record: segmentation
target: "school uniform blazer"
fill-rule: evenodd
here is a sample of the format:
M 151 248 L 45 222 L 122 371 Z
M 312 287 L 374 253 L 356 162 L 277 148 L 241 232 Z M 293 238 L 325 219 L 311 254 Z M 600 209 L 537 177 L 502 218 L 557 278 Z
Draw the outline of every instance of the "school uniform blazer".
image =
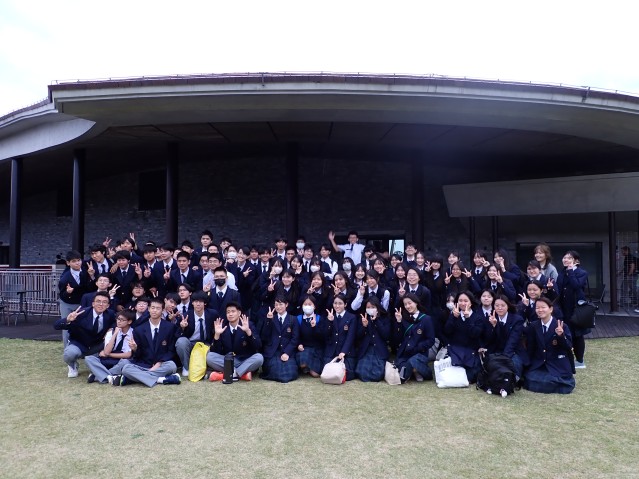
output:
M 214 332 L 214 321 L 219 318 L 217 311 L 212 309 L 204 309 L 204 320 L 205 338 L 201 338 L 200 341 L 207 344 L 211 344 Z M 177 337 L 184 337 L 189 338 L 194 334 L 196 329 L 199 325 L 195 318 L 195 313 L 193 309 L 189 309 L 187 316 L 187 320 L 188 324 L 186 328 L 182 329 L 178 322 L 176 330 Z
M 133 328 L 139 327 L 143 325 L 145 323 L 147 323 L 150 317 L 150 313 L 146 310 L 139 318 L 135 319 L 131 326 Z
M 585 300 L 585 291 L 588 273 L 583 269 L 578 267 L 574 270 L 564 269 L 559 272 L 554 288 L 558 295 L 558 302 L 564 318 L 569 320 L 572 317 L 577 300 Z
M 260 335 L 263 346 L 263 354 L 265 358 L 269 358 L 286 353 L 289 357 L 293 357 L 299 344 L 299 324 L 295 317 L 287 313 L 284 319 L 284 323 L 281 324 L 276 313 L 274 313 L 274 318 L 265 318 Z
M 483 345 L 490 353 L 502 353 L 510 357 L 519 352 L 521 345 L 521 341 L 524 330 L 524 320 L 520 315 L 508 312 L 505 324 L 498 320 L 494 328 L 488 320 L 484 320 Z
M 425 282 L 426 286 L 431 293 L 431 303 L 433 308 L 438 309 L 444 309 L 446 301 L 446 286 L 444 282 L 444 276 L 441 274 L 435 279 L 431 271 L 425 275 Z
M 114 265 L 114 261 L 112 259 L 106 258 L 105 258 L 107 263 L 107 267 L 106 271 L 102 272 L 100 269 L 100 265 L 95 261 L 91 259 L 92 260 L 87 260 L 83 262 L 83 270 L 86 271 L 86 261 L 90 261 L 95 272 L 96 279 L 98 275 L 103 273 L 110 274 L 110 270 L 113 265 Z
M 169 280 L 166 286 L 168 292 L 177 292 L 178 288 L 182 283 L 181 272 L 177 267 L 176 269 L 171 270 Z M 191 286 L 195 292 L 201 288 L 202 279 L 202 275 L 199 270 L 195 271 L 189 268 L 186 278 L 185 282 Z
M 235 357 L 240 360 L 244 360 L 257 353 L 262 349 L 262 342 L 253 323 L 249 321 L 249 325 L 251 332 L 251 336 L 249 336 L 238 326 L 232 336 L 228 321 L 224 320 L 223 326 L 227 327 L 217 340 L 213 339 L 211 347 L 211 351 L 223 355 L 230 353 L 234 353 Z
M 508 297 L 510 301 L 515 301 L 517 297 L 517 292 L 512 282 L 508 279 L 502 278 L 503 282 L 496 285 L 496 289 L 493 290 L 491 281 L 487 280 L 485 287 L 494 291 L 498 295 L 502 294 Z
M 511 280 L 518 294 L 522 292 L 524 285 L 522 279 L 523 279 L 523 275 L 519 266 L 515 264 L 511 264 L 505 272 L 501 272 L 500 275 L 505 279 Z
M 390 321 L 388 316 L 384 315 L 374 320 L 368 319 L 368 323 L 367 327 L 362 326 L 361 316 L 359 320 L 356 334 L 358 359 L 364 357 L 371 344 L 378 356 L 382 359 L 386 359 L 389 357 L 388 342 L 390 335 Z
M 471 271 L 472 273 L 472 277 L 479 286 L 481 290 L 485 289 L 486 287 L 487 278 L 486 273 L 486 269 L 483 267 L 480 268 L 480 272 L 478 274 L 477 272 L 477 268 L 473 267 Z
M 86 272 L 81 270 L 79 273 L 79 283 L 75 281 L 70 269 L 68 267 L 61 275 L 58 285 L 59 293 L 59 298 L 66 303 L 71 304 L 80 304 L 83 295 L 90 291 L 90 278 Z M 70 294 L 66 292 L 67 283 L 73 288 L 73 292 Z
M 226 305 L 230 302 L 234 302 L 241 303 L 241 297 L 239 292 L 228 287 L 227 284 L 226 290 L 224 294 L 221 299 L 217 296 L 217 291 L 215 288 L 211 288 L 209 302 L 207 308 L 217 311 L 221 318 L 226 319 Z
M 91 308 L 96 295 L 97 291 L 86 293 L 82 296 L 80 303 L 81 308 Z M 115 313 L 117 310 L 117 306 L 119 303 L 115 297 L 110 300 L 110 306 L 107 308 Z
M 60 318 L 54 324 L 54 329 L 59 330 L 69 330 L 69 341 L 80 349 L 83 354 L 87 354 L 90 350 L 96 353 L 102 349 L 103 341 L 105 335 L 107 331 L 115 326 L 115 316 L 114 312 L 107 309 L 102 314 L 102 329 L 95 333 L 93 329 L 93 309 L 91 308 L 79 315 L 75 321 L 68 322 L 66 318 Z
M 418 285 L 415 292 L 420 301 L 421 306 L 430 314 L 432 307 L 432 300 L 430 291 L 426 286 Z M 397 294 L 395 301 L 395 309 L 403 306 L 402 300 L 404 299 Z M 404 288 L 405 290 L 405 295 L 410 293 L 412 287 L 407 283 Z
M 328 357 L 333 358 L 343 352 L 350 357 L 356 357 L 355 343 L 355 339 L 357 332 L 357 319 L 354 314 L 344 311 L 340 320 L 337 319 L 337 313 L 333 321 L 326 320 L 324 327 L 325 333 L 325 342 L 324 357 Z
M 165 272 L 163 266 L 163 262 L 157 260 L 150 269 L 151 274 L 148 278 L 144 276 L 145 271 L 149 269 L 149 265 L 145 262 L 141 264 L 142 271 L 143 273 L 141 281 L 142 281 L 146 290 L 153 288 L 157 288 L 159 292 L 164 290 L 164 280 L 163 276 Z
M 458 346 L 471 349 L 476 353 L 480 345 L 480 339 L 483 328 L 483 322 L 485 318 L 480 308 L 479 310 L 473 310 L 471 316 L 462 320 L 461 315 L 457 319 L 451 311 L 444 327 L 444 331 L 449 341 L 449 345 Z
M 137 347 L 136 351 L 132 355 L 131 362 L 139 366 L 149 368 L 158 362 L 172 361 L 175 354 L 176 326 L 169 321 L 161 320 L 159 324 L 157 343 L 155 347 L 152 339 L 151 328 L 154 327 L 150 322 L 146 323 L 134 330 L 133 334 Z
M 394 342 L 398 345 L 397 354 L 397 358 L 409 358 L 419 353 L 426 354 L 430 348 L 435 344 L 435 337 L 434 328 L 431 317 L 423 313 L 420 313 L 416 321 L 404 318 L 399 323 L 394 317 L 391 329 Z
M 557 320 L 553 316 L 548 332 L 544 335 L 541 321 L 537 320 L 528 327 L 526 331 L 527 343 L 527 350 L 530 361 L 529 371 L 535 370 L 545 365 L 551 374 L 557 376 L 563 376 L 572 375 L 572 366 L 570 358 L 572 346 L 572 336 L 569 327 L 564 322 L 564 332 L 562 336 L 558 336 L 555 332 L 557 325 Z
M 249 309 L 253 303 L 253 285 L 259 276 L 258 267 L 253 266 L 250 262 L 246 261 L 242 267 L 236 266 L 234 269 L 233 273 L 236 279 L 236 285 L 241 299 L 242 309 L 245 310 Z M 249 272 L 246 277 L 244 274 L 247 270 Z
M 327 319 L 315 313 L 316 326 L 312 327 L 310 323 L 310 319 L 306 318 L 302 315 L 297 315 L 297 320 L 299 324 L 299 343 L 305 347 L 314 348 L 320 348 L 323 350 L 325 343 L 324 323 Z
M 112 276 L 114 285 L 117 284 L 121 287 L 117 290 L 116 294 L 119 304 L 126 304 L 132 300 L 132 294 L 131 285 L 133 282 L 138 280 L 137 274 L 135 272 L 135 267 L 131 264 L 130 264 L 124 277 L 122 277 L 121 270 L 118 268 Z

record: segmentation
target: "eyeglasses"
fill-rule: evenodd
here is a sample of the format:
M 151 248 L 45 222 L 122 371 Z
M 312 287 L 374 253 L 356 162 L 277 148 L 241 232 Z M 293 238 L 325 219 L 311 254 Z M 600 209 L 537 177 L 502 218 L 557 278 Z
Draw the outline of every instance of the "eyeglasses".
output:
M 128 321 L 128 319 L 124 317 L 117 317 L 116 320 L 119 321 Z
M 97 304 L 107 304 L 111 303 L 107 300 L 96 300 L 98 299 L 94 300 L 94 303 Z

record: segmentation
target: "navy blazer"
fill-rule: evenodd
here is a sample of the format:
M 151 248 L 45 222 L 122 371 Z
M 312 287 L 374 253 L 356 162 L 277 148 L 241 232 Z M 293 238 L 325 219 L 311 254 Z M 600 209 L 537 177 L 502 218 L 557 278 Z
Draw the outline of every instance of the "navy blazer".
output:
M 431 317 L 423 313 L 420 313 L 416 321 L 410 320 L 404 317 L 400 323 L 394 318 L 391 330 L 394 343 L 398 345 L 397 350 L 397 358 L 409 358 L 417 354 L 427 354 L 429 349 L 435 344 L 435 336 L 433 323 Z
M 429 289 L 425 286 L 419 284 L 416 289 L 415 292 L 420 301 L 421 306 L 425 309 L 427 313 L 430 313 L 432 309 L 431 293 Z M 403 297 L 398 294 L 395 299 L 394 307 L 397 308 L 403 307 Z M 405 295 L 410 293 L 411 287 L 407 282 L 404 287 Z
M 456 318 L 451 311 L 444 326 L 444 330 L 449 341 L 449 345 L 458 346 L 471 349 L 472 351 L 477 352 L 480 345 L 480 339 L 483 328 L 483 322 L 485 318 L 480 308 L 474 310 L 469 318 L 462 320 L 461 317 Z
M 260 335 L 263 346 L 263 353 L 264 357 L 269 359 L 277 355 L 286 354 L 292 358 L 296 351 L 299 344 L 299 324 L 295 317 L 287 313 L 283 324 L 281 324 L 276 313 L 274 313 L 274 318 L 265 318 Z
M 254 266 L 247 260 L 241 268 L 236 264 L 232 271 L 236 279 L 236 285 L 241 299 L 242 309 L 245 311 L 252 307 L 253 301 L 253 286 L 259 275 L 259 267 Z M 245 277 L 244 274 L 247 271 L 249 271 Z
M 66 318 L 60 318 L 54 324 L 54 329 L 59 330 L 69 330 L 69 341 L 80 349 L 83 355 L 97 353 L 102 349 L 104 337 L 107 331 L 115 326 L 115 313 L 107 308 L 102 315 L 102 329 L 95 333 L 93 327 L 93 308 L 89 308 L 77 317 L 75 321 L 68 322 Z
M 332 322 L 326 319 L 324 326 L 326 344 L 324 350 L 324 357 L 334 358 L 343 352 L 347 357 L 356 357 L 355 340 L 357 333 L 357 328 L 358 322 L 356 316 L 348 311 L 344 311 L 340 320 L 337 319 L 337 314 L 335 314 L 335 318 Z
M 372 321 L 368 315 L 368 324 L 365 328 L 360 317 L 357 329 L 357 347 L 358 359 L 363 358 L 371 345 L 379 358 L 386 360 L 389 356 L 388 341 L 390 337 L 390 320 L 385 314 Z
M 66 303 L 71 304 L 80 304 L 83 295 L 91 290 L 91 282 L 87 273 L 82 270 L 79 273 L 80 280 L 79 283 L 75 281 L 69 267 L 61 274 L 58 285 L 59 293 L 59 298 Z M 70 294 L 65 291 L 68 284 L 73 288 L 73 292 Z
M 150 321 L 135 329 L 133 334 L 137 347 L 136 351 L 132 354 L 131 362 L 137 365 L 148 368 L 152 367 L 155 363 L 159 362 L 172 361 L 175 354 L 176 326 L 169 321 L 161 320 L 159 324 L 158 339 L 155 348 L 152 338 L 151 328 L 155 327 L 150 322 Z
M 535 370 L 545 365 L 549 373 L 556 376 L 563 376 L 572 375 L 572 364 L 571 360 L 572 350 L 572 336 L 568 325 L 564 323 L 564 334 L 558 337 L 555 331 L 557 324 L 557 320 L 553 316 L 548 332 L 544 335 L 541 321 L 538 320 L 530 324 L 526 331 L 527 343 L 527 350 L 530 361 L 529 370 Z
M 299 324 L 299 343 L 305 347 L 314 348 L 319 348 L 323 351 L 325 344 L 324 321 L 328 321 L 318 314 L 314 314 L 316 323 L 315 328 L 310 325 L 311 318 L 306 318 L 302 315 L 297 315 L 297 320 Z
M 220 317 L 217 311 L 213 309 L 204 309 L 204 320 L 205 338 L 200 338 L 200 341 L 211 345 L 214 332 L 214 321 Z M 187 324 L 186 328 L 182 329 L 178 321 L 177 326 L 177 336 L 189 338 L 195 333 L 196 323 L 194 309 L 189 309 L 187 315 Z
M 520 315 L 508 312 L 505 324 L 498 320 L 494 328 L 486 318 L 484 321 L 484 325 L 482 337 L 482 346 L 488 350 L 489 354 L 496 353 L 502 353 L 510 357 L 519 352 L 521 348 L 521 342 L 524 331 L 524 320 Z
M 120 286 L 117 291 L 115 296 L 120 304 L 123 305 L 129 303 L 132 298 L 132 293 L 131 284 L 138 280 L 137 274 L 135 272 L 135 267 L 133 264 L 129 264 L 126 274 L 123 279 L 120 268 L 118 268 L 114 274 L 112 274 L 113 283 Z
M 217 311 L 219 315 L 222 319 L 226 319 L 226 307 L 229 302 L 236 302 L 241 304 L 241 297 L 239 291 L 233 290 L 227 286 L 226 290 L 224 294 L 221 299 L 219 297 L 215 288 L 211 288 L 209 302 L 207 308 Z
M 166 288 L 168 292 L 177 292 L 178 288 L 182 283 L 181 273 L 179 269 L 177 268 L 171 270 L 169 280 L 166 284 Z M 200 271 L 196 270 L 188 269 L 188 271 L 185 282 L 190 285 L 194 292 L 195 291 L 201 289 L 202 275 Z
M 564 269 L 559 272 L 554 288 L 558 295 L 558 302 L 564 317 L 569 320 L 572 317 L 577 301 L 586 299 L 585 292 L 588 274 L 584 269 L 578 267 L 574 270 Z
M 226 328 L 218 340 L 215 340 L 213 335 L 213 342 L 211 346 L 212 351 L 221 355 L 225 355 L 232 352 L 238 360 L 244 360 L 257 353 L 261 350 L 262 343 L 260 338 L 253 323 L 249 321 L 249 325 L 251 332 L 251 336 L 248 336 L 243 330 L 239 328 L 239 324 L 232 336 L 228 320 L 224 320 L 223 325 Z
M 96 295 L 97 291 L 85 293 L 82 297 L 80 304 L 81 308 L 91 308 Z M 111 299 L 108 309 L 115 313 L 117 310 L 118 301 L 114 296 L 114 299 Z

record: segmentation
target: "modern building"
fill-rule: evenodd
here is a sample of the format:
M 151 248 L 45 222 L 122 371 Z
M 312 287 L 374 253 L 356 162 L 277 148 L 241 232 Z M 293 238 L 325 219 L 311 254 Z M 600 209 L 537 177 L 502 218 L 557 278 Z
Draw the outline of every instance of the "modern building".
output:
M 639 97 L 623 93 L 568 86 L 406 75 L 258 73 L 115 79 L 50 84 L 48 100 L 0 117 L 0 261 L 13 266 L 50 263 L 71 247 L 85 251 L 88 244 L 135 231 L 138 238 L 177 243 L 187 238 L 197 242 L 201 229 L 210 228 L 218 238 L 226 234 L 239 244 L 270 244 L 281 233 L 293 241 L 299 233 L 315 244 L 325 241 L 330 228 L 342 236 L 352 229 L 381 248 L 400 248 L 406 240 L 431 253 L 459 249 L 466 262 L 475 249 L 508 248 L 524 265 L 539 240 L 552 244 L 558 266 L 564 250 L 574 246 L 581 251 L 593 290 L 616 290 L 620 246 L 629 245 L 636 252 L 639 209 Z

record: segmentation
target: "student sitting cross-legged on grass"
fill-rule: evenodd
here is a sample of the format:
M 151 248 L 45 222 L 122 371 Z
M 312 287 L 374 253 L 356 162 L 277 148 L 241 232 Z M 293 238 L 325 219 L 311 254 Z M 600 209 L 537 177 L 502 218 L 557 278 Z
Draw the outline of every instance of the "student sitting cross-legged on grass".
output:
M 283 296 L 276 296 L 274 303 L 274 309 L 269 308 L 261 332 L 264 360 L 262 378 L 285 383 L 298 378 L 298 366 L 294 356 L 299 343 L 299 325 L 297 319 L 287 312 L 288 300 Z
M 264 362 L 264 358 L 259 352 L 261 348 L 261 340 L 254 325 L 242 311 L 240 303 L 231 301 L 226 306 L 226 320 L 216 319 L 214 325 L 214 334 L 211 349 L 206 358 L 207 365 L 214 370 L 209 377 L 210 381 L 223 380 L 225 354 L 234 353 L 234 373 L 233 380 L 236 381 L 240 379 L 248 381 L 252 380 L 252 373 L 256 372 Z
M 150 303 L 149 310 L 150 316 L 148 322 L 134 330 L 133 337 L 129 343 L 132 353 L 132 357 L 122 368 L 122 375 L 114 376 L 112 382 L 113 386 L 122 386 L 134 382 L 139 382 L 151 388 L 156 384 L 180 384 L 181 380 L 179 374 L 176 374 L 177 367 L 173 359 L 175 352 L 176 327 L 172 322 L 162 320 L 163 302 L 160 298 L 153 298 Z
M 528 355 L 531 363 L 525 373 L 524 388 L 534 392 L 568 394 L 575 388 L 575 380 L 573 376 L 572 353 L 572 336 L 567 324 L 553 317 L 553 305 L 549 299 L 542 297 L 537 300 L 535 304 L 536 313 L 539 320 L 531 322 L 526 331 Z
M 98 353 L 103 347 L 103 339 L 107 330 L 113 327 L 115 322 L 115 314 L 108 308 L 110 303 L 109 294 L 99 291 L 95 296 L 91 308 L 83 310 L 79 307 L 64 317 L 57 320 L 53 327 L 57 330 L 64 330 L 69 332 L 69 343 L 64 347 L 63 358 L 68 366 L 68 378 L 74 378 L 78 376 L 78 359 Z
M 391 327 L 392 340 L 397 345 L 397 353 L 394 365 L 399 369 L 402 382 L 408 381 L 414 375 L 416 381 L 431 380 L 433 376 L 428 364 L 428 352 L 435 342 L 434 326 L 431 317 L 424 313 L 418 297 L 412 293 L 407 293 L 402 300 L 404 313 L 398 308 L 395 312 L 395 319 Z
M 121 374 L 122 367 L 127 362 L 122 360 L 131 358 L 131 350 L 129 342 L 133 335 L 133 330 L 131 326 L 135 318 L 135 313 L 129 310 L 125 310 L 118 313 L 116 317 L 116 326 L 113 330 L 109 340 L 106 343 L 103 350 L 97 355 L 87 356 L 84 361 L 91 372 L 87 380 L 88 383 L 96 382 L 105 384 L 113 380 L 113 376 Z

